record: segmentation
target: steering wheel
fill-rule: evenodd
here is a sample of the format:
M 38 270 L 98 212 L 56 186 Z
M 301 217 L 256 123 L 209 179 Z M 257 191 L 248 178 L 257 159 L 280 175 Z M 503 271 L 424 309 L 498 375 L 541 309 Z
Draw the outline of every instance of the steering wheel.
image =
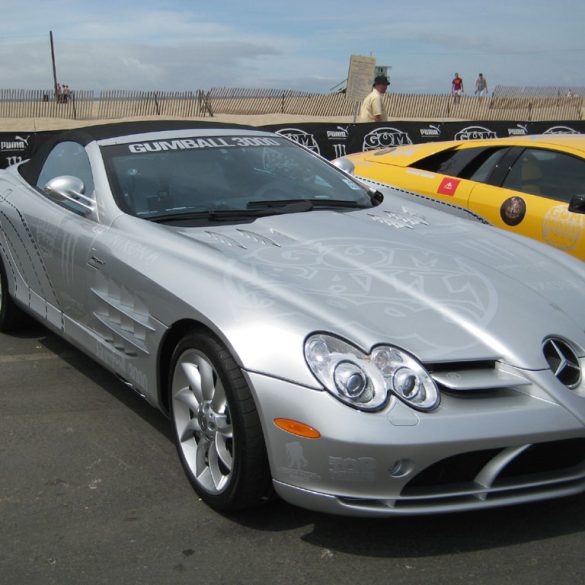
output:
M 258 188 L 254 193 L 254 198 L 261 200 L 266 199 L 264 200 L 280 199 L 284 198 L 287 199 L 291 197 L 291 191 L 282 185 L 282 181 L 278 180 L 272 180 Z

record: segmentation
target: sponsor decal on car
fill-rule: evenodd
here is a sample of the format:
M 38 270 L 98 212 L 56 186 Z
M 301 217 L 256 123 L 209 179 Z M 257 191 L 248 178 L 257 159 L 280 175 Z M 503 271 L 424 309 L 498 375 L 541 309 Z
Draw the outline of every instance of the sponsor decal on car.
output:
M 386 211 L 383 216 L 379 216 L 372 214 L 370 214 L 373 220 L 390 226 L 398 229 L 405 228 L 413 229 L 416 225 L 424 225 L 428 226 L 429 224 L 424 217 L 418 216 L 412 213 L 403 207 L 401 213 Z
M 329 456 L 329 472 L 331 479 L 339 481 L 358 482 L 365 481 L 370 482 L 376 480 L 376 460 L 371 457 L 364 457 L 354 458 Z
M 435 178 L 435 174 L 430 172 L 422 171 L 415 169 L 408 169 L 405 173 L 425 178 L 431 179 Z
M 177 151 L 210 148 L 250 147 L 261 146 L 282 146 L 278 140 L 269 137 L 231 136 L 224 137 L 208 137 L 154 141 L 127 144 L 128 150 L 132 153 L 139 153 L 169 151 Z
M 438 298 L 449 306 L 451 311 L 464 311 L 480 325 L 490 323 L 498 306 L 498 296 L 489 278 L 462 259 L 454 260 L 451 256 L 432 250 L 425 251 L 425 261 L 421 264 L 411 245 L 402 246 L 398 243 L 389 251 L 386 240 L 373 239 L 364 241 L 348 236 L 291 244 L 281 248 L 263 245 L 248 248 L 235 263 L 245 259 L 250 280 L 267 284 L 242 294 L 242 283 L 235 279 L 232 270 L 227 270 L 224 277 L 225 287 L 233 301 L 228 309 L 240 323 L 244 323 L 260 308 L 267 319 L 278 319 L 284 316 L 293 319 L 303 318 L 299 307 L 282 308 L 270 292 L 285 287 L 290 293 L 308 295 L 311 305 L 343 311 L 348 314 L 358 306 L 364 311 L 372 311 L 382 306 L 386 314 L 394 315 L 394 338 L 407 340 L 418 334 L 411 327 L 412 317 L 430 310 L 419 297 L 404 300 L 399 289 L 386 283 L 405 279 L 413 290 L 423 291 L 441 275 L 439 290 L 432 284 Z M 441 329 L 427 333 L 421 342 L 426 347 L 454 350 L 460 348 L 454 343 L 459 337 L 450 334 L 459 327 L 455 322 L 448 322 Z M 424 230 L 426 219 L 403 210 L 400 217 L 384 214 L 375 222 L 385 224 L 396 234 L 412 231 L 405 223 L 408 218 L 412 218 L 411 229 Z M 494 258 L 513 257 L 502 245 L 489 249 Z M 386 276 L 383 282 L 371 277 L 368 273 L 374 270 L 383 270 Z M 375 332 L 375 324 L 363 323 L 359 326 Z M 302 276 L 294 284 L 290 279 L 291 273 Z M 291 468 L 301 460 L 295 456 L 287 467 Z M 484 256 L 487 252 L 485 243 L 477 248 Z M 352 262 L 339 261 L 351 258 Z
M 453 140 L 459 141 L 497 138 L 497 133 L 494 131 L 484 127 L 478 126 L 471 126 L 463 129 L 456 133 Z
M 583 215 L 569 212 L 566 205 L 561 204 L 550 208 L 543 218 L 542 231 L 542 237 L 545 242 L 555 247 L 566 251 L 573 250 L 576 246 L 582 234 L 583 230 L 584 219 Z
M 437 193 L 449 196 L 453 196 L 455 193 L 460 182 L 460 180 L 448 177 L 442 180 L 437 190 Z
M 286 443 L 285 448 L 285 454 L 287 462 L 287 466 L 283 466 L 279 468 L 280 472 L 288 476 L 291 480 L 300 481 L 306 481 L 318 479 L 321 477 L 314 472 L 308 471 L 309 463 L 304 454 L 303 446 L 299 441 Z
M 526 202 L 520 197 L 514 196 L 505 200 L 501 205 L 500 212 L 501 219 L 508 225 L 513 226 L 518 225 L 524 219 L 526 212 Z
M 380 127 L 382 128 L 377 128 L 364 136 L 362 148 L 363 151 L 375 150 L 380 148 L 404 145 L 413 145 L 412 141 L 407 133 L 398 129 L 390 127 Z

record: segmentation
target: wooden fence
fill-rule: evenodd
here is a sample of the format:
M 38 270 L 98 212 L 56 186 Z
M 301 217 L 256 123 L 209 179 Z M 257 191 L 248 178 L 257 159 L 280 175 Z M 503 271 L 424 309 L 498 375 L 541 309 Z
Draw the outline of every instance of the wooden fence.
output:
M 0 118 L 41 118 L 92 119 L 92 105 L 95 93 L 91 91 L 77 91 L 66 99 L 63 95 L 57 97 L 53 91 L 40 90 L 0 89 Z
M 353 117 L 360 104 L 347 99 L 345 93 L 317 94 L 287 90 L 269 90 L 226 88 L 214 88 L 208 91 L 203 90 L 175 92 L 116 90 L 98 92 L 75 90 L 65 102 L 51 91 L 41 90 L 0 90 L 0 118 L 61 118 L 85 120 L 154 116 L 194 118 L 224 114 L 252 115 L 280 113 L 316 117 Z M 562 120 L 582 120 L 585 103 L 585 96 L 554 96 L 498 95 L 486 97 L 461 96 L 457 102 L 449 95 L 390 94 L 384 94 L 385 105 L 391 119 L 439 119 L 533 121 Z

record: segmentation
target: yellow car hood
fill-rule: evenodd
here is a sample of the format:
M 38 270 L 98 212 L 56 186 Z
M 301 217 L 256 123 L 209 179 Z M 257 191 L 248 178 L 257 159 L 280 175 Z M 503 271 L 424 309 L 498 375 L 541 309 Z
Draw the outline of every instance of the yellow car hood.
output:
M 453 141 L 451 142 L 431 143 L 427 143 L 405 146 L 393 147 L 347 155 L 345 158 L 349 159 L 355 164 L 366 164 L 370 163 L 391 165 L 401 167 L 406 167 L 411 165 L 417 161 L 436 153 L 455 147 L 461 143 Z

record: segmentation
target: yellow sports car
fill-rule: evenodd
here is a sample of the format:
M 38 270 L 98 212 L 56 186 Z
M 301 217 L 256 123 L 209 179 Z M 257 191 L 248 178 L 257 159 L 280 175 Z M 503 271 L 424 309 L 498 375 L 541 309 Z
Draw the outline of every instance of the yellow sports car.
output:
M 339 167 L 352 174 L 381 183 L 393 185 L 467 208 L 483 217 L 496 226 L 543 241 L 585 261 L 585 135 L 561 135 L 552 134 L 457 142 L 438 142 L 382 149 L 348 155 L 333 162 Z

